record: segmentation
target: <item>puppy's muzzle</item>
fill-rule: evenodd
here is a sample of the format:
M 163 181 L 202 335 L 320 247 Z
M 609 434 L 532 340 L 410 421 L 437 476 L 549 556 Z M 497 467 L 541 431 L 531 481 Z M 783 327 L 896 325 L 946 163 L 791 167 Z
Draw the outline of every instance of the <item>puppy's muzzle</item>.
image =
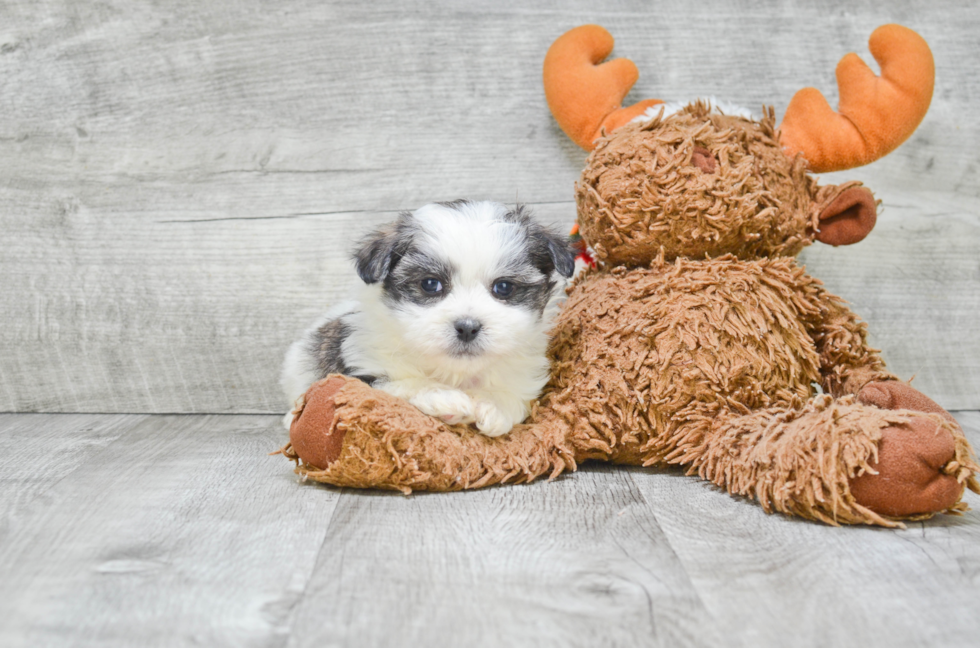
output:
M 454 325 L 457 335 L 457 339 L 465 343 L 472 342 L 478 335 L 483 325 L 477 320 L 470 318 L 464 318 L 455 321 Z

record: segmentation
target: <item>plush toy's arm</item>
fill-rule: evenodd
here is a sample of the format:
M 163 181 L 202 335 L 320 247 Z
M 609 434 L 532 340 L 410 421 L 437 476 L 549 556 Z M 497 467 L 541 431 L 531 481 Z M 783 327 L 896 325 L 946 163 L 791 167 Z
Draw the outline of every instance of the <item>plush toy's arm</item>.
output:
M 811 325 L 810 332 L 819 354 L 823 389 L 836 397 L 857 393 L 870 382 L 899 380 L 896 376 L 886 371 L 878 350 L 870 347 L 867 342 L 867 326 L 837 297 L 821 290 L 824 309 L 820 320 Z
M 463 425 L 450 426 L 424 414 L 408 402 L 346 376 L 333 375 L 312 385 L 300 403 L 290 433 L 290 444 L 282 449 L 284 456 L 297 461 L 296 471 L 306 479 L 342 486 L 398 490 L 408 493 L 414 490 L 449 491 L 477 488 L 500 483 L 523 483 L 544 476 L 554 477 L 576 467 L 575 448 L 566 438 L 567 425 L 557 420 L 538 421 L 533 425 L 518 425 L 507 435 L 492 439 Z

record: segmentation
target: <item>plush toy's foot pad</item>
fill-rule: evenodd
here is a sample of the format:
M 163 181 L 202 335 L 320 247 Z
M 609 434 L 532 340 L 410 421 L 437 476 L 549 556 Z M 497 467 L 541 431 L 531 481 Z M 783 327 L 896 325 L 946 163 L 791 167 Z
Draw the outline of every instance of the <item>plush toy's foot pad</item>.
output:
M 302 460 L 305 465 L 322 470 L 328 468 L 340 455 L 345 434 L 343 430 L 338 429 L 336 418 L 336 404 L 334 398 L 347 381 L 339 376 L 332 376 L 313 385 L 304 396 L 304 400 L 290 427 L 290 441 L 293 454 Z
M 859 503 L 880 514 L 892 517 L 907 517 L 945 511 L 955 506 L 962 496 L 964 487 L 954 475 L 946 474 L 943 469 L 955 459 L 955 443 L 953 435 L 932 418 L 916 417 L 905 427 L 892 426 L 882 429 L 878 449 L 878 461 L 870 465 L 878 474 L 866 473 L 850 480 L 851 493 Z
M 955 423 L 955 419 L 943 408 L 937 403 L 908 384 L 896 381 L 878 381 L 869 383 L 859 392 L 857 399 L 862 403 L 890 410 L 903 409 L 922 412 L 939 414 L 948 420 Z
M 887 426 L 881 430 L 877 461 L 870 464 L 875 473 L 867 472 L 850 480 L 850 492 L 860 504 L 882 515 L 904 518 L 923 516 L 956 509 L 966 486 L 976 487 L 973 475 L 977 467 L 965 438 L 952 416 L 933 401 L 907 384 L 896 382 L 878 382 L 867 385 L 858 395 L 859 401 L 884 409 L 923 412 L 929 415 L 912 417 L 907 424 Z

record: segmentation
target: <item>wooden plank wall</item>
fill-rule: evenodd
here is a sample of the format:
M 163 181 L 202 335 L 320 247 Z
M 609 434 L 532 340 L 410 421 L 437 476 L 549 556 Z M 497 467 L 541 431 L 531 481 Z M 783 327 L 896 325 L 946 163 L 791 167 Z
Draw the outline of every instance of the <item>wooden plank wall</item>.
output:
M 972 2 L 899 1 L 654 3 L 624 0 L 539 3 L 511 0 L 479 5 L 461 1 L 347 3 L 318 0 L 196 2 L 4 0 L 0 13 L 0 411 L 97 412 L 276 412 L 283 408 L 277 384 L 278 365 L 288 343 L 330 302 L 344 295 L 353 280 L 345 259 L 353 238 L 401 211 L 430 201 L 466 197 L 528 202 L 547 220 L 569 225 L 575 216 L 571 189 L 586 156 L 563 137 L 546 110 L 540 86 L 540 61 L 554 37 L 585 21 L 603 24 L 618 38 L 617 53 L 635 59 L 643 73 L 632 99 L 654 96 L 675 100 L 711 95 L 753 108 L 772 103 L 780 114 L 797 88 L 815 84 L 835 103 L 834 65 L 847 50 L 866 55 L 866 39 L 876 25 L 894 21 L 917 28 L 933 46 L 938 73 L 934 105 L 919 130 L 901 150 L 868 168 L 829 177 L 865 179 L 885 202 L 878 230 L 855 249 L 810 249 L 805 261 L 866 318 L 891 367 L 951 409 L 980 408 L 980 264 L 976 250 L 980 237 L 980 126 L 975 116 L 980 97 L 976 60 L 980 7 Z

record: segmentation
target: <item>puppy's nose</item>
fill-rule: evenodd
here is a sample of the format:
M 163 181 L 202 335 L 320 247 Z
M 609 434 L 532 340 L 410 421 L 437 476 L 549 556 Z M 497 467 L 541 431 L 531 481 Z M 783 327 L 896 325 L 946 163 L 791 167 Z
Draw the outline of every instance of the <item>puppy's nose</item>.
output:
M 470 342 L 476 338 L 482 327 L 480 322 L 471 318 L 464 318 L 456 321 L 454 324 L 458 339 L 464 342 Z

